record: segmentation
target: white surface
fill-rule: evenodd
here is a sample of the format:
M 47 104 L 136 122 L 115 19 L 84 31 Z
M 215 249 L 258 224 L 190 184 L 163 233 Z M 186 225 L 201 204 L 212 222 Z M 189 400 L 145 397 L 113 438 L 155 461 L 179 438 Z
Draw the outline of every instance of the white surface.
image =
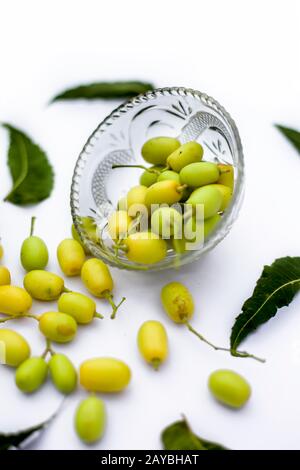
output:
M 115 107 L 114 103 L 63 103 L 47 106 L 48 99 L 66 87 L 94 80 L 139 78 L 153 81 L 159 86 L 180 85 L 193 87 L 212 95 L 222 103 L 235 119 L 241 134 L 246 161 L 247 191 L 241 214 L 232 231 L 223 243 L 199 262 L 184 268 L 179 273 L 137 274 L 114 270 L 116 300 L 125 295 L 127 299 L 116 321 L 98 321 L 81 329 L 75 342 L 55 349 L 67 352 L 77 365 L 87 357 L 109 355 L 123 359 L 131 366 L 133 373 L 132 383 L 126 392 L 117 396 L 107 396 L 108 424 L 104 439 L 95 449 L 160 449 L 160 430 L 185 413 L 195 430 L 204 437 L 219 441 L 232 449 L 299 449 L 300 377 L 300 297 L 244 343 L 242 348 L 268 359 L 265 365 L 212 351 L 182 327 L 171 324 L 161 310 L 159 299 L 160 287 L 175 278 L 188 284 L 195 298 L 197 307 L 193 325 L 212 340 L 221 345 L 228 343 L 231 326 L 244 301 L 251 293 L 264 264 L 284 255 L 299 255 L 299 187 L 300 165 L 299 156 L 271 124 L 277 122 L 299 128 L 299 1 L 293 1 L 159 1 L 145 2 L 53 1 L 2 1 L 0 37 L 1 51 L 0 94 L 0 119 L 25 129 L 47 151 L 56 173 L 55 189 L 50 199 L 33 208 L 19 208 L 7 203 L 0 204 L 0 230 L 6 252 L 4 262 L 12 269 L 14 283 L 21 284 L 23 273 L 18 261 L 20 244 L 28 232 L 31 214 L 37 216 L 36 232 L 46 240 L 51 252 L 50 269 L 59 272 L 55 255 L 57 243 L 69 235 L 70 222 L 69 194 L 72 171 L 78 154 L 92 130 Z M 23 396 L 14 385 L 13 371 L 0 367 L 0 428 L 7 431 L 32 425 L 44 419 L 56 409 L 62 398 L 49 383 L 33 396 Z M 252 384 L 253 396 L 245 409 L 235 412 L 218 405 L 209 395 L 206 384 L 209 372 L 222 367 L 231 368 L 243 374 Z M 144 365 L 137 352 L 136 336 L 139 325 L 147 319 L 161 319 L 169 330 L 170 358 L 157 374 Z M 73 431 L 73 412 L 84 392 L 80 392 L 67 399 L 62 412 L 33 448 L 38 449 L 84 449 Z M 31 341 L 33 354 L 39 354 L 43 348 L 43 339 L 29 319 L 13 325 Z M 10 180 L 6 165 L 6 134 L 1 130 L 1 200 L 10 188 Z M 41 312 L 55 307 L 36 303 L 33 312 Z M 82 289 L 79 281 L 68 281 L 67 286 Z M 108 313 L 108 306 L 98 301 L 99 310 Z

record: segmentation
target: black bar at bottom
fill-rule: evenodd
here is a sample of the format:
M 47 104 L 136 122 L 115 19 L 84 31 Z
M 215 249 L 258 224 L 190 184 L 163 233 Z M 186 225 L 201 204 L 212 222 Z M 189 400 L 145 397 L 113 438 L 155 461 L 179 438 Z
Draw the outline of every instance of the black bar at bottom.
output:
M 202 465 L 206 463 L 221 462 L 223 464 L 234 462 L 242 465 L 246 455 L 247 461 L 247 465 L 252 464 L 262 463 L 265 459 L 269 466 L 273 457 L 277 464 L 287 465 L 288 461 L 298 461 L 298 455 L 299 451 L 193 451 L 135 451 L 98 451 L 94 450 L 78 451 L 21 451 L 18 450 L 14 451 L 4 451 L 0 452 L 0 468 L 4 468 L 3 464 L 18 463 L 23 465 L 27 463 L 37 463 L 51 465 L 65 465 L 69 467 L 74 461 L 77 466 L 81 464 L 85 466 L 92 464 L 92 470 L 97 468 L 118 465 L 128 468 L 135 468 L 139 465 L 158 465 L 163 466 L 167 465 L 180 466 L 185 465 L 189 466 Z

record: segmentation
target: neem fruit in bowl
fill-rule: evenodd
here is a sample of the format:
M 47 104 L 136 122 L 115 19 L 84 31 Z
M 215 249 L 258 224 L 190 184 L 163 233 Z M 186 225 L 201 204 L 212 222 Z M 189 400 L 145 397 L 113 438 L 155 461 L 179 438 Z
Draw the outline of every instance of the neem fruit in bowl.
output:
M 160 270 L 182 265 L 198 259 L 201 255 L 214 247 L 226 236 L 238 214 L 242 200 L 244 176 L 243 152 L 237 128 L 230 116 L 213 98 L 194 90 L 182 88 L 164 88 L 142 94 L 120 106 L 98 126 L 86 143 L 75 166 L 71 194 L 71 206 L 75 229 L 86 250 L 95 257 L 119 268 L 138 270 Z

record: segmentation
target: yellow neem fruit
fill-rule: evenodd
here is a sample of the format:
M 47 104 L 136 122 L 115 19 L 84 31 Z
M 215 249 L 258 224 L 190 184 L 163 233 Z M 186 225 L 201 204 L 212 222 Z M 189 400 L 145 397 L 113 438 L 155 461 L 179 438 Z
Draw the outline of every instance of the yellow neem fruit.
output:
M 120 360 L 112 358 L 96 358 L 87 360 L 81 364 L 79 373 L 80 377 L 80 383 L 87 391 L 102 392 L 120 392 L 128 386 L 131 378 L 131 372 L 127 364 Z
M 4 252 L 3 246 L 0 244 L 0 260 L 3 258 Z
M 25 288 L 30 295 L 34 298 L 38 300 L 47 301 L 56 300 L 61 294 L 64 290 L 64 280 L 59 276 L 53 273 L 47 271 L 41 270 L 33 270 L 25 275 L 23 283 Z
M 11 278 L 10 271 L 4 266 L 0 266 L 0 286 L 6 285 L 10 285 L 11 283 Z
M 110 237 L 114 240 L 115 240 L 126 235 L 129 229 L 132 218 L 128 215 L 127 211 L 121 210 L 119 210 L 112 213 L 108 220 L 108 230 Z
M 39 328 L 45 337 L 52 341 L 60 343 L 66 343 L 72 341 L 76 335 L 77 331 L 77 324 L 73 317 L 67 314 L 59 312 L 47 312 L 42 314 L 39 318 Z
M 171 205 L 179 202 L 182 196 L 182 189 L 181 185 L 177 181 L 171 180 L 162 181 L 158 182 L 147 188 L 144 202 L 147 207 L 150 208 L 152 204 L 166 204 Z
M 136 204 L 143 205 L 145 205 L 145 197 L 147 189 L 147 187 L 145 186 L 139 185 L 130 189 L 128 193 L 127 194 L 127 209 Z
M 168 315 L 174 322 L 179 323 L 184 323 L 189 320 L 192 316 L 194 312 L 194 302 L 191 294 L 187 288 L 182 284 L 178 282 L 171 282 L 163 287 L 161 293 L 161 299 L 164 309 Z
M 82 266 L 85 260 L 85 253 L 83 248 L 79 242 L 73 239 L 64 239 L 59 245 L 57 249 L 57 256 L 59 264 L 63 273 L 67 276 L 76 276 L 80 274 Z
M 19 287 L 8 285 L 0 286 L 0 313 L 11 315 L 21 315 L 26 313 L 31 308 L 32 304 L 32 298 L 25 289 Z
M 81 272 L 81 277 L 82 281 L 86 287 L 89 291 L 91 293 L 97 297 L 107 297 L 107 294 L 113 290 L 114 285 L 112 277 L 108 267 L 102 260 L 96 258 L 92 258 L 84 262 Z
M 217 183 L 227 186 L 233 191 L 234 185 L 234 167 L 231 165 L 227 164 L 223 164 L 219 163 L 218 166 L 220 173 L 219 179 L 218 179 Z
M 142 264 L 153 264 L 158 262 L 162 260 L 166 257 L 167 251 L 167 246 L 166 241 L 162 239 L 156 234 L 152 232 L 137 232 L 127 236 L 129 237 L 123 241 L 127 249 L 125 253 L 128 259 L 131 261 Z
M 221 184 L 213 184 L 208 186 L 216 187 L 221 193 L 222 195 L 222 201 L 220 209 L 220 211 L 224 211 L 229 205 L 231 200 L 232 194 L 232 189 L 228 186 Z
M 157 370 L 162 362 L 164 362 L 167 357 L 168 353 L 168 340 L 166 331 L 164 327 L 160 322 L 156 321 L 146 321 L 140 328 L 138 334 L 138 347 L 141 354 L 145 361 L 149 363 Z
M 16 332 L 12 330 L 8 329 L 0 329 L 0 342 L 1 346 L 4 345 L 1 349 L 3 353 L 3 357 L 1 358 L 6 365 L 13 367 L 17 367 L 27 359 L 29 358 L 31 352 L 30 347 L 28 343 L 23 336 Z

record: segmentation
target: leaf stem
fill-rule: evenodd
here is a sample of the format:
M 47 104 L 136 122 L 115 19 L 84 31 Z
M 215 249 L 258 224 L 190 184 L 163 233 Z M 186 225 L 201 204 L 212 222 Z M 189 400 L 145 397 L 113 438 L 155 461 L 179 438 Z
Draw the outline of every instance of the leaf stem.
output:
M 31 221 L 30 232 L 30 236 L 33 236 L 34 230 L 34 229 L 36 218 L 34 215 L 32 218 L 31 216 Z
M 101 314 L 97 312 L 95 312 L 94 317 L 100 319 L 104 319 L 104 316 Z
M 11 316 L 4 318 L 0 319 L 0 323 L 5 323 L 5 322 L 13 320 L 20 317 L 21 316 Z
M 161 172 L 158 170 L 145 167 L 147 166 L 139 165 L 138 165 L 120 164 L 114 164 L 113 166 L 112 164 L 112 169 L 123 168 L 138 168 L 142 169 L 147 172 L 159 175 Z
M 152 359 L 151 364 L 155 371 L 158 371 L 161 364 L 161 360 L 157 358 L 156 359 Z
M 0 319 L 0 323 L 5 323 L 5 322 L 17 319 L 26 318 L 32 318 L 36 320 L 37 321 L 39 321 L 38 317 L 35 315 L 31 314 L 27 313 L 29 314 L 12 315 L 9 316 L 4 318 Z
M 176 190 L 178 193 L 182 193 L 188 186 L 187 184 L 183 184 L 179 186 L 176 188 Z
M 45 358 L 46 357 L 49 352 L 51 356 L 55 354 L 55 352 L 52 348 L 52 346 L 51 342 L 47 337 L 46 339 L 46 347 L 44 351 L 41 356 L 43 358 Z
M 197 336 L 200 340 L 204 342 L 215 350 L 218 351 L 222 351 L 229 352 L 232 356 L 236 357 L 247 358 L 251 358 L 263 363 L 265 362 L 265 359 L 260 358 L 254 355 L 248 353 L 244 351 L 235 351 L 229 348 L 221 347 L 215 345 L 206 339 L 205 337 L 192 327 L 192 325 L 187 321 L 185 324 L 190 332 Z
M 38 316 L 28 313 L 26 314 L 24 314 L 19 317 L 31 318 L 34 319 L 39 322 L 39 320 Z
M 61 291 L 65 293 L 69 293 L 73 292 L 73 291 L 64 286 L 63 290 Z
M 104 293 L 104 298 L 108 301 L 112 308 L 112 313 L 110 318 L 113 319 L 115 319 L 117 312 L 119 308 L 126 299 L 124 296 L 119 303 L 120 304 L 115 304 L 114 300 L 113 299 L 113 295 L 108 291 Z

